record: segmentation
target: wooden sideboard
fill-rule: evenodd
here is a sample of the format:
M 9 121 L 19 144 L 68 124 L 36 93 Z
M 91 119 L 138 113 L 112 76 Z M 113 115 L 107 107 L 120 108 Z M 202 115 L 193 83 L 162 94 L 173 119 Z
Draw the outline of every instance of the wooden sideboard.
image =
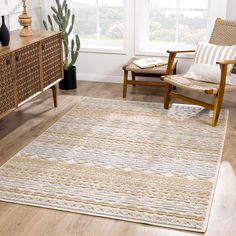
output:
M 52 89 L 53 99 L 55 108 L 57 105 L 57 89 L 56 85 L 63 77 L 63 59 L 62 46 L 61 33 L 42 30 L 35 30 L 32 37 L 19 37 L 20 31 L 13 31 L 10 35 L 10 45 L 7 47 L 0 47 L 0 118 L 7 114 L 44 91 L 50 88 Z

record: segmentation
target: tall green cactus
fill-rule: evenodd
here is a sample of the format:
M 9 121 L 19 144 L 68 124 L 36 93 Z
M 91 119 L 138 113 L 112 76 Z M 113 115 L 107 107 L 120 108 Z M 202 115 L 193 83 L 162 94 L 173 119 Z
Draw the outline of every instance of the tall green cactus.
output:
M 55 0 L 56 2 L 56 8 L 52 6 L 51 9 L 53 12 L 52 16 L 48 15 L 47 18 L 48 24 L 45 19 L 44 21 L 43 19 L 43 24 L 46 30 L 50 29 L 50 30 L 54 31 L 53 19 L 56 24 L 57 24 L 59 29 L 62 33 L 63 37 L 64 59 L 64 68 L 66 69 L 70 68 L 75 64 L 79 54 L 80 46 L 80 40 L 78 35 L 75 35 L 75 38 L 71 39 L 70 44 L 69 41 L 69 36 L 72 32 L 75 21 L 75 16 L 73 13 L 71 16 L 71 11 L 68 7 L 67 0 L 64 0 L 62 4 L 61 4 L 59 0 Z M 71 49 L 69 48 L 70 46 L 71 44 Z M 70 27 L 69 23 L 71 23 Z

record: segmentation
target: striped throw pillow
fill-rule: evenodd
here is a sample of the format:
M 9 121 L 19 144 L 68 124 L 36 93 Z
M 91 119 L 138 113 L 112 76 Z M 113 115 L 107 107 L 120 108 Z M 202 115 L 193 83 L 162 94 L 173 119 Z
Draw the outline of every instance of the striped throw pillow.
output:
M 204 81 L 214 83 L 219 83 L 220 81 L 220 68 L 218 64 L 216 64 L 217 61 L 232 60 L 236 59 L 236 45 L 230 46 L 222 46 L 206 43 L 199 43 L 196 50 L 195 55 L 194 62 L 191 66 L 187 73 L 183 75 L 183 77 L 193 79 L 193 80 Z M 230 84 L 232 80 L 231 77 L 231 71 L 233 67 L 233 65 L 229 65 L 231 66 L 228 66 L 228 72 L 226 82 L 228 84 Z
M 218 61 L 229 60 L 235 59 L 236 55 L 236 45 L 230 46 L 222 46 L 206 43 L 199 43 L 196 50 L 194 63 L 207 64 L 214 64 Z

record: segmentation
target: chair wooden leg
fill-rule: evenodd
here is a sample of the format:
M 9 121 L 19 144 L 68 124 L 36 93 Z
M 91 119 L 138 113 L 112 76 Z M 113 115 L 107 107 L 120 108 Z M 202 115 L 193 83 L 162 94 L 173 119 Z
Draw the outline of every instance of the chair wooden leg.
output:
M 135 75 L 132 71 L 132 81 L 135 81 Z M 137 85 L 133 84 L 133 88 L 134 87 Z
M 172 85 L 167 83 L 166 82 L 165 88 L 164 103 L 164 108 L 167 109 L 169 108 L 170 98 L 171 100 L 170 93 L 172 89 Z
M 59 106 L 58 105 L 57 96 L 57 86 L 55 85 L 51 87 L 53 95 L 54 108 L 55 107 Z
M 214 97 L 214 108 L 213 112 L 212 125 L 214 128 L 217 124 L 218 120 L 222 104 L 223 98 L 223 94 L 219 94 L 221 93 L 217 94 Z
M 128 75 L 128 71 L 124 70 L 124 75 L 123 90 L 123 98 L 126 98 L 127 92 L 127 83 Z
M 220 64 L 221 76 L 220 84 L 218 92 L 214 97 L 214 110 L 212 122 L 212 126 L 215 127 L 217 124 L 220 112 L 220 110 L 222 105 L 225 88 L 225 86 L 227 71 L 227 64 Z

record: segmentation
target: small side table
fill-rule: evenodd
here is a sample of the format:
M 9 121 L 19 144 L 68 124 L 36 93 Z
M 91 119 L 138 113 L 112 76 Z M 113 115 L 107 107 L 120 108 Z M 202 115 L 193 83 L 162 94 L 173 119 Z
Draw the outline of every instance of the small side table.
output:
M 166 83 L 163 81 L 149 81 L 139 80 L 135 80 L 135 76 L 154 77 L 160 78 L 161 76 L 166 75 L 167 67 L 167 65 L 151 67 L 152 68 L 147 68 L 143 69 L 139 67 L 132 63 L 135 60 L 139 58 L 132 58 L 127 64 L 123 66 L 124 74 L 123 93 L 123 98 L 125 98 L 127 94 L 127 85 L 130 84 L 134 86 L 138 85 L 153 86 L 157 86 L 164 87 Z M 173 65 L 173 74 L 177 73 L 176 72 L 176 66 L 177 62 L 176 61 Z M 129 70 L 131 72 L 132 80 L 129 80 L 128 78 L 128 74 Z

